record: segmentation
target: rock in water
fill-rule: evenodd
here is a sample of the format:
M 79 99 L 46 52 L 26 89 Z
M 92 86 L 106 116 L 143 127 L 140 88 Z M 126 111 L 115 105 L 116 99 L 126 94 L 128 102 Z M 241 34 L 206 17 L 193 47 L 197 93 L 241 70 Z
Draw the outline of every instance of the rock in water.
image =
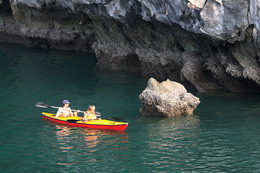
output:
M 182 84 L 175 82 L 169 80 L 169 79 L 160 83 L 155 79 L 154 78 L 150 78 L 148 82 L 147 86 L 143 92 L 139 95 L 139 98 L 143 106 L 141 110 L 142 115 L 171 117 L 183 115 L 191 115 L 194 113 L 193 112 L 200 102 L 199 98 L 196 97 L 190 93 L 188 93 L 184 86 Z

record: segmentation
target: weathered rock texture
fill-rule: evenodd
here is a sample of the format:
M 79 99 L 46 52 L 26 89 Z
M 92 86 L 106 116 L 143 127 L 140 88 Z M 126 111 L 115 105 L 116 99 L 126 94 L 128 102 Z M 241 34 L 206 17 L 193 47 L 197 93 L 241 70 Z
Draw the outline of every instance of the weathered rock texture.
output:
M 170 79 L 178 81 L 187 81 L 191 83 L 201 92 L 219 89 L 236 92 L 260 92 L 260 0 L 133 0 L 0 0 L 0 41 L 20 43 L 29 46 L 76 50 L 90 52 L 95 52 L 98 61 L 97 67 L 103 69 L 138 71 L 147 76 L 153 76 L 159 79 Z
M 168 80 L 164 81 L 160 83 L 153 78 L 150 78 L 147 85 L 146 89 L 140 94 L 139 98 L 143 106 L 141 109 L 141 113 L 146 116 L 154 116 L 173 117 L 183 115 L 192 115 L 194 111 L 200 102 L 198 98 L 194 96 L 190 93 L 187 93 L 187 91 L 184 86 L 179 83 Z

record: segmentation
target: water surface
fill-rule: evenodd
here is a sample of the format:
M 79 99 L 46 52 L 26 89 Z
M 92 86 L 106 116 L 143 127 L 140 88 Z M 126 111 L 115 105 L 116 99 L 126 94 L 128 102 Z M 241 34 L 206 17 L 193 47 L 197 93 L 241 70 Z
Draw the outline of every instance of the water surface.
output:
M 138 109 L 140 105 L 138 96 L 146 86 L 147 78 L 135 73 L 95 71 L 96 60 L 94 55 L 67 51 L 63 51 L 39 49 L 7 44 L 0 44 L 0 84 L 1 116 L 0 127 L 0 172 L 124 172 L 229 172 L 260 172 L 260 96 L 255 94 L 241 94 L 221 93 L 201 94 L 192 92 L 201 99 L 201 103 L 195 112 L 196 116 L 182 117 L 169 119 L 140 116 Z M 62 99 L 67 99 L 72 102 L 71 108 L 85 110 L 91 104 L 95 104 L 97 108 L 104 118 L 115 117 L 121 117 L 130 124 L 125 133 L 69 127 L 50 123 L 42 120 L 41 111 L 53 112 L 57 111 L 50 109 L 42 109 L 34 107 L 34 102 L 41 101 L 52 105 L 59 106 Z

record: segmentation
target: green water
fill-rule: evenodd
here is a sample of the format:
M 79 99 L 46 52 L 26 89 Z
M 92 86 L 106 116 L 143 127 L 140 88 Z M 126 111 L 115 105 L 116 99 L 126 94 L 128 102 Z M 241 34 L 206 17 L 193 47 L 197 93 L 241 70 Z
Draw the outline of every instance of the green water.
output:
M 250 94 L 232 94 L 224 93 L 206 94 L 193 93 L 201 99 L 201 103 L 195 112 L 195 116 L 175 118 L 171 119 L 146 117 L 139 116 L 139 103 L 138 96 L 146 86 L 147 78 L 135 73 L 95 71 L 96 60 L 94 56 L 74 52 L 39 49 L 30 49 L 23 46 L 0 44 L 0 98 L 1 102 L 0 141 L 0 172 L 146 172 L 260 172 L 260 95 Z M 104 118 L 115 117 L 122 117 L 125 121 L 129 122 L 129 126 L 125 133 L 69 127 L 52 124 L 42 120 L 41 111 L 56 112 L 51 109 L 42 109 L 34 107 L 35 102 L 40 101 L 59 106 L 62 99 L 68 99 L 72 102 L 71 107 L 75 109 L 86 109 L 88 105 L 95 104 L 97 108 Z

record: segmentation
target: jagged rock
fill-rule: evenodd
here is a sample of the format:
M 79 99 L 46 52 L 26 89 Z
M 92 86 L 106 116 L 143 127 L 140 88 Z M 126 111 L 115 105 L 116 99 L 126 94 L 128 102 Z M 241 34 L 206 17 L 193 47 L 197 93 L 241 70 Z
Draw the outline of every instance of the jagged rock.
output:
M 202 9 L 204 6 L 207 0 L 188 0 L 188 7 L 191 8 L 195 8 Z
M 175 81 L 187 81 L 194 85 L 200 92 L 204 92 L 218 89 L 235 92 L 260 92 L 260 29 L 259 0 L 181 0 L 177 1 L 169 0 L 43 0 L 0 0 L 0 42 L 12 42 L 34 47 L 54 48 L 90 52 L 95 52 L 98 61 L 97 68 L 115 70 L 139 71 L 144 75 L 164 80 L 168 78 Z
M 179 83 L 168 80 L 164 81 L 160 83 L 155 79 L 154 78 L 150 78 L 147 85 L 146 89 L 139 95 L 139 98 L 143 106 L 141 109 L 141 113 L 144 115 L 151 116 L 158 116 L 171 117 L 183 115 L 192 115 L 194 111 L 200 102 L 198 98 L 194 96 L 190 93 L 187 93 L 187 91 L 184 86 Z

